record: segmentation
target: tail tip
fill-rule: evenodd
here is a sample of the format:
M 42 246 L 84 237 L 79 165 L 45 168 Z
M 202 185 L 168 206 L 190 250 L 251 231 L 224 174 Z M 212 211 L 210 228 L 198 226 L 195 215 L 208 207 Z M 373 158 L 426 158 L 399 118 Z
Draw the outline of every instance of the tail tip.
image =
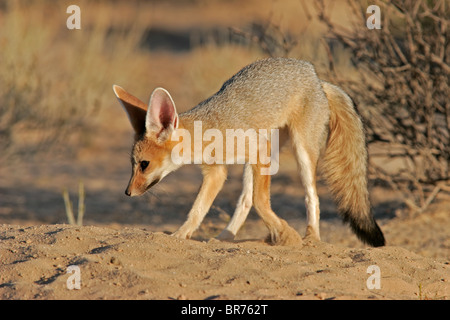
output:
M 386 241 L 382 231 L 372 215 L 364 217 L 364 219 L 356 218 L 352 215 L 347 212 L 343 214 L 344 222 L 348 222 L 350 225 L 352 230 L 361 241 L 373 247 L 381 247 L 386 245 Z
M 361 228 L 360 226 L 358 227 L 352 226 L 352 228 L 360 240 L 369 245 L 373 247 L 381 247 L 386 245 L 386 241 L 382 231 L 374 219 L 372 217 L 370 224 L 367 226 Z

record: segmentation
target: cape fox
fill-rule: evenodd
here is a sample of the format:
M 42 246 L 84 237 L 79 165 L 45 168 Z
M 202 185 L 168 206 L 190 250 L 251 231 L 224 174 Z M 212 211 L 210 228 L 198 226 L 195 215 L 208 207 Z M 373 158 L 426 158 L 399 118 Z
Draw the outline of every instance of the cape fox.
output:
M 367 186 L 367 153 L 363 126 L 348 95 L 338 87 L 319 79 L 312 64 L 301 60 L 285 58 L 269 58 L 257 61 L 245 67 L 225 82 L 219 91 L 187 112 L 178 114 L 170 94 L 164 89 L 158 88 L 153 91 L 148 105 L 118 86 L 112 86 L 115 94 L 125 110 L 135 132 L 135 140 L 131 155 L 132 175 L 125 193 L 130 196 L 141 195 L 161 180 L 164 176 L 180 167 L 184 163 L 175 163 L 171 157 L 174 148 L 180 148 L 179 139 L 173 137 L 182 130 L 194 135 L 196 121 L 201 121 L 203 134 L 212 129 L 220 130 L 224 135 L 227 129 L 279 129 L 280 146 L 289 138 L 298 166 L 299 174 L 306 193 L 307 223 L 306 236 L 319 239 L 319 201 L 316 189 L 316 177 L 320 160 L 320 169 L 337 203 L 340 216 L 349 224 L 361 241 L 373 246 L 382 246 L 386 244 L 383 234 L 372 216 Z M 228 225 L 217 238 L 222 239 L 233 239 L 253 205 L 269 230 L 270 241 L 274 244 L 289 245 L 301 243 L 302 239 L 298 233 L 272 211 L 270 203 L 270 175 L 261 174 L 261 169 L 269 165 L 258 160 L 250 164 L 248 151 L 244 156 L 245 160 L 243 179 L 243 189 L 234 214 Z M 180 238 L 189 238 L 199 226 L 226 180 L 227 171 L 225 162 L 211 163 L 198 163 L 202 169 L 203 181 L 198 194 L 186 221 L 173 235 Z M 195 158 L 195 141 L 180 149 Z M 203 148 L 207 143 L 201 140 Z M 272 143 L 269 136 L 267 143 Z

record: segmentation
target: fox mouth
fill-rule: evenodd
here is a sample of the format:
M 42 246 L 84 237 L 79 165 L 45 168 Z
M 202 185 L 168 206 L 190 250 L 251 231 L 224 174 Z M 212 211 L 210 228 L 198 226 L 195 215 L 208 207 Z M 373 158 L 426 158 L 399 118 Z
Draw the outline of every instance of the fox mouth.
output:
M 145 190 L 146 191 L 148 190 L 159 182 L 161 180 L 158 178 L 156 179 L 147 186 Z

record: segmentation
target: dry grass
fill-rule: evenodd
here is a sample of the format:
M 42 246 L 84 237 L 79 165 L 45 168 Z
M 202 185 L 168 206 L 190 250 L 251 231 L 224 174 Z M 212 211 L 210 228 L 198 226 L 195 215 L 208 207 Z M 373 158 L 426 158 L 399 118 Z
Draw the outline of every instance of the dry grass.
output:
M 4 1 L 5 11 L 1 12 L 0 27 L 2 31 L 0 35 L 0 76 L 2 85 L 0 89 L 0 141 L 3 151 L 1 157 L 5 164 L 11 163 L 11 158 L 19 159 L 23 156 L 55 145 L 70 138 L 76 141 L 88 139 L 85 129 L 92 126 L 99 111 L 109 102 L 112 80 L 126 82 L 132 79 L 145 79 L 148 75 L 148 53 L 137 50 L 143 28 L 139 24 L 139 18 L 126 26 L 127 32 L 121 32 L 121 21 L 112 22 L 107 19 L 108 13 L 114 11 L 111 6 L 96 4 L 92 11 L 103 13 L 89 18 L 89 10 L 82 11 L 83 30 L 68 30 L 64 24 L 67 18 L 65 2 L 50 5 L 45 2 Z M 110 34 L 111 28 L 118 28 L 118 32 Z

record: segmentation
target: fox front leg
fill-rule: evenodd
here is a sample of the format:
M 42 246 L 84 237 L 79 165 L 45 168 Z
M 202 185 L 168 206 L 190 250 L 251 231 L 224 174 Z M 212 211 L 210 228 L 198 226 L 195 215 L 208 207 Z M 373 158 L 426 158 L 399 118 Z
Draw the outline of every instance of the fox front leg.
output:
M 211 165 L 202 167 L 203 181 L 199 192 L 186 221 L 176 232 L 171 235 L 181 239 L 189 239 L 195 231 L 197 229 L 208 212 L 214 200 L 221 189 L 227 177 L 227 168 L 223 165 Z

